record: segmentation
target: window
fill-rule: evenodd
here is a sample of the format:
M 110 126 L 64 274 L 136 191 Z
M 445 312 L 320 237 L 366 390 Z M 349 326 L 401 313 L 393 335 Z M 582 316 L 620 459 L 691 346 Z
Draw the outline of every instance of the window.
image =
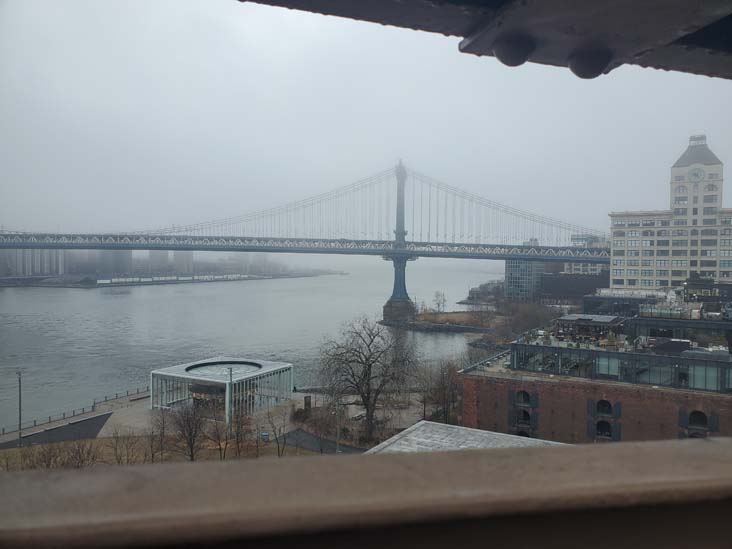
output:
M 653 275 L 653 270 L 649 270 L 643 269 L 641 271 L 641 276 L 644 277 L 652 277 Z
M 671 263 L 672 267 L 685 267 L 688 265 L 687 260 L 672 260 Z
M 615 276 L 624 276 L 624 270 L 622 269 L 613 269 L 612 271 L 612 275 Z
M 654 241 L 652 240 L 642 240 L 641 243 L 641 245 L 645 247 L 649 247 L 654 245 Z
M 616 237 L 625 237 L 625 231 L 619 230 L 615 230 L 617 231 L 613 231 L 613 236 Z
M 518 412 L 516 418 L 516 424 L 521 425 L 530 426 L 531 420 L 531 415 L 527 410 L 523 409 Z
M 625 255 L 625 251 L 624 250 L 620 250 L 614 249 L 612 253 L 613 253 L 613 256 L 623 256 Z
M 627 276 L 638 276 L 639 274 L 639 270 L 637 269 L 628 269 L 627 272 Z
M 628 256 L 632 256 L 636 257 L 639 256 L 639 251 L 637 250 L 628 250 L 627 253 Z
M 617 248 L 621 248 L 625 246 L 625 241 L 623 240 L 614 240 L 613 242 L 613 246 Z
M 612 261 L 612 265 L 615 266 L 624 266 L 624 260 L 620 259 L 613 259 Z
M 684 249 L 676 249 L 672 251 L 672 256 L 686 256 L 688 252 L 688 250 Z
M 686 196 L 676 196 L 674 200 L 674 204 L 681 205 L 689 204 L 688 203 L 688 197 Z
M 605 400 L 598 400 L 596 408 L 597 415 L 602 416 L 609 416 L 613 415 L 613 405 L 609 401 Z
M 627 260 L 627 266 L 639 266 L 639 260 L 635 259 L 631 259 Z
M 686 278 L 687 276 L 687 271 L 677 270 L 672 270 L 672 276 L 675 277 L 682 277 Z
M 708 204 L 718 203 L 717 202 L 717 195 L 704 195 L 703 199 L 703 203 Z M 680 198 L 682 197 L 676 197 L 678 198 L 676 199 Z
M 528 392 L 524 391 L 518 391 L 516 394 L 516 399 L 515 401 L 517 405 L 524 406 L 529 406 L 531 402 L 531 398 Z
M 703 267 L 716 267 L 718 261 L 714 260 L 701 260 L 700 262 L 700 266 Z
M 720 278 L 732 278 L 732 271 L 720 271 Z
M 691 229 L 690 234 L 693 236 L 698 236 L 699 232 L 699 230 L 697 229 Z
M 656 266 L 660 267 L 664 267 L 669 266 L 669 260 L 656 260 Z
M 653 280 L 649 279 L 641 279 L 641 286 L 644 287 L 652 287 L 655 285 L 654 284 Z
M 642 226 L 646 227 L 649 226 L 655 226 L 655 224 L 656 224 L 654 220 L 643 220 L 642 222 Z
M 688 247 L 688 240 L 680 239 L 676 240 L 672 240 L 672 246 L 677 247 Z
M 656 243 L 657 246 L 669 246 L 669 240 L 657 240 Z
M 641 224 L 641 222 L 636 220 L 634 221 L 628 221 L 627 226 L 630 227 L 639 227 Z
M 676 215 L 687 215 L 688 211 L 688 209 L 686 208 L 674 208 L 673 210 L 673 214 Z
M 685 219 L 677 219 L 673 221 L 674 226 L 686 226 L 687 224 L 687 220 Z
M 712 183 L 713 184 L 708 184 L 704 187 L 704 191 L 707 192 L 714 192 L 718 191 L 718 187 L 717 185 Z M 717 174 L 709 174 L 709 179 L 714 179 L 712 176 Z
M 659 287 L 666 287 L 669 285 L 668 280 L 657 280 L 656 282 L 656 286 Z
M 719 222 L 723 225 L 732 225 L 732 218 L 722 218 Z
M 613 221 L 613 226 L 616 227 L 625 227 L 627 222 L 618 220 L 619 221 Z
M 732 267 L 732 260 L 720 260 L 719 262 L 719 266 L 722 267 Z
M 688 234 L 688 230 L 686 229 L 675 229 L 673 230 L 672 231 L 672 236 L 687 236 Z
M 697 260 L 690 260 L 690 266 L 692 267 L 696 267 L 698 262 Z
M 641 265 L 644 266 L 653 266 L 653 260 L 649 259 L 644 259 L 642 260 L 641 261 Z
M 632 230 L 627 232 L 627 236 L 630 237 L 638 237 L 639 235 L 639 231 L 635 230 Z
M 604 420 L 602 420 L 597 422 L 596 427 L 596 437 L 600 438 L 611 439 L 612 437 L 612 429 L 610 423 Z
M 692 208 L 692 215 L 696 216 L 697 214 L 698 216 L 698 209 L 699 208 L 696 207 Z M 697 196 L 693 196 L 695 205 L 698 201 L 698 197 Z
M 671 226 L 670 225 L 670 221 L 668 220 L 661 220 L 660 222 L 660 226 L 665 227 Z
M 654 250 L 650 250 L 646 249 L 647 250 L 642 250 L 642 255 L 647 257 L 655 255 L 654 254 Z
M 718 255 L 722 257 L 732 257 L 732 250 L 720 250 L 719 252 L 718 250 Z M 714 250 L 702 250 L 705 251 L 714 252 Z
M 732 235 L 732 229 L 728 228 L 724 228 L 720 230 L 720 234 L 723 235 Z
M 657 256 L 668 256 L 669 254 L 669 250 L 657 250 Z
M 717 208 L 715 207 L 704 207 L 703 210 L 703 215 L 715 215 L 717 212 Z
M 637 284 L 637 279 L 628 279 L 627 281 L 627 285 L 630 286 L 636 286 Z
M 664 277 L 670 276 L 669 275 L 669 271 L 667 270 L 657 270 L 656 272 L 656 276 L 659 277 L 663 276 Z
M 717 239 L 701 239 L 701 246 L 717 246 Z
M 647 236 L 654 236 L 654 231 L 650 230 L 646 230 L 642 231 L 642 236 L 646 237 Z
M 716 219 L 710 218 L 704 218 L 702 221 L 702 225 L 707 226 L 714 225 L 718 224 L 716 222 Z
M 732 239 L 720 239 L 720 245 L 723 246 L 732 246 Z
M 706 414 L 698 410 L 693 410 L 689 415 L 688 424 L 690 427 L 701 428 L 707 428 L 708 424 L 708 420 Z
M 716 256 L 717 254 L 717 250 L 711 249 L 707 249 L 709 250 L 701 250 L 700 255 L 704 257 L 712 256 Z
M 678 194 L 684 194 L 688 192 L 687 186 L 683 185 L 679 185 L 675 188 L 675 192 Z M 677 181 L 679 180 L 678 175 L 676 179 Z M 681 176 L 681 180 L 683 181 L 683 176 Z
M 667 229 L 657 230 L 657 236 L 669 236 L 669 232 Z
M 701 231 L 701 235 L 704 236 L 716 236 L 718 233 L 717 229 L 702 229 Z
M 616 286 L 623 285 L 625 284 L 625 281 L 622 279 L 613 279 L 612 284 Z

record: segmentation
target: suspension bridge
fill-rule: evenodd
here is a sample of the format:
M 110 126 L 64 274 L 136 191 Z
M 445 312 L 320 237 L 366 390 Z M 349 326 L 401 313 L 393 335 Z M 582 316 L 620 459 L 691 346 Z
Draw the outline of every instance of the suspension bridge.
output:
M 600 240 L 605 236 L 603 232 L 504 205 L 449 185 L 407 168 L 400 162 L 397 166 L 332 191 L 273 208 L 209 222 L 111 234 L 0 231 L 0 249 L 66 249 L 252 252 L 363 255 L 380 256 L 394 263 L 394 286 L 392 295 L 384 309 L 385 318 L 399 319 L 412 316 L 414 308 L 406 289 L 405 273 L 407 261 L 422 257 L 603 263 L 609 263 L 609 249 L 600 246 L 578 245 L 578 241 Z

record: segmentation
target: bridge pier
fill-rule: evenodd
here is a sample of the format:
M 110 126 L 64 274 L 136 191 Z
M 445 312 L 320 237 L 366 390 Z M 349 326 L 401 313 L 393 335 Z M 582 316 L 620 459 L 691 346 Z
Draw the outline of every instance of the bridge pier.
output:
M 409 296 L 406 289 L 406 281 L 405 276 L 408 257 L 404 256 L 396 256 L 388 258 L 392 261 L 394 268 L 394 282 L 392 295 L 383 307 L 383 320 L 388 323 L 398 323 L 409 322 L 415 318 L 416 308 Z

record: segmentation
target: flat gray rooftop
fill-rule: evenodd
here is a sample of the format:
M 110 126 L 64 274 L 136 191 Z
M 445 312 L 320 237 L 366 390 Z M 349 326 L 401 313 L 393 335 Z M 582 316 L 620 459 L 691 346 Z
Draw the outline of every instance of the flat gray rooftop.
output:
M 426 421 L 421 421 L 369 450 L 366 454 L 405 452 L 424 452 L 475 449 L 530 447 L 560 445 L 565 444 L 555 442 L 519 436 Z
M 221 383 L 227 383 L 230 378 L 229 368 L 231 368 L 231 378 L 234 382 L 293 367 L 290 363 L 266 361 L 243 358 L 219 356 L 206 359 L 153 370 L 152 374 Z

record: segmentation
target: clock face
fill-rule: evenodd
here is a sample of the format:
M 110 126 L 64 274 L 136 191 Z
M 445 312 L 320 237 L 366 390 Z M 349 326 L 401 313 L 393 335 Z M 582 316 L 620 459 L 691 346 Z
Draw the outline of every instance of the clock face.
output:
M 689 180 L 696 182 L 703 180 L 705 176 L 705 172 L 702 168 L 696 167 L 689 170 L 688 175 Z

